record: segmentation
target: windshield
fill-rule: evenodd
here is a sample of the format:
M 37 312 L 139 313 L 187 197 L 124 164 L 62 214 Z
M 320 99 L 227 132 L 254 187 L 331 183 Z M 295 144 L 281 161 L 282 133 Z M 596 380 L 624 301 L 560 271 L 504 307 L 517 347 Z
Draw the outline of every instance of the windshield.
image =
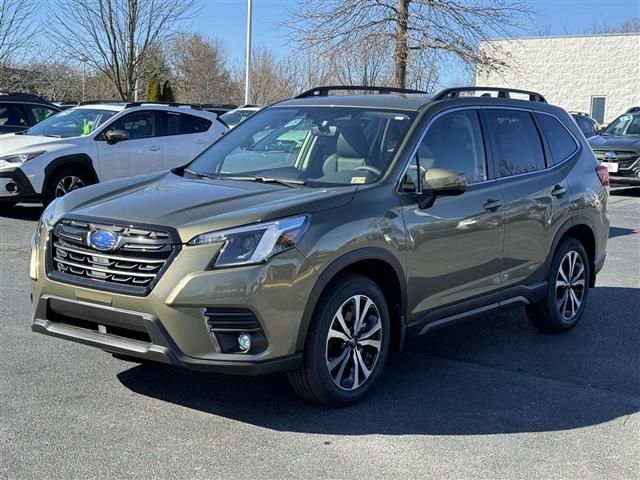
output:
M 627 114 L 619 117 L 615 120 L 603 131 L 603 135 L 614 135 L 618 136 L 631 135 L 640 135 L 640 115 L 635 115 Z
M 193 161 L 188 168 L 189 172 L 210 176 L 233 177 L 260 177 L 306 183 L 311 186 L 362 184 L 374 182 L 384 173 L 406 133 L 415 113 L 350 107 L 271 107 L 263 110 L 228 133 Z
M 26 135 L 43 136 L 62 138 L 76 137 L 90 134 L 99 126 L 118 112 L 110 110 L 100 109 L 78 108 L 72 108 L 63 111 L 51 117 L 32 127 L 25 132 Z
M 232 128 L 243 122 L 257 112 L 257 110 L 252 110 L 238 109 L 225 113 L 219 117 L 229 128 Z

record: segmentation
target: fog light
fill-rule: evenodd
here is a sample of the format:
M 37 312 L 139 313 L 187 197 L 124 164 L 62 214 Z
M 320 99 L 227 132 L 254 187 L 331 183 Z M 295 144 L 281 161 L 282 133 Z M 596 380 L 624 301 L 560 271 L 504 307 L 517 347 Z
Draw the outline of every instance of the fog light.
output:
M 237 339 L 239 348 L 242 352 L 246 352 L 250 350 L 251 346 L 251 336 L 247 334 L 240 334 Z

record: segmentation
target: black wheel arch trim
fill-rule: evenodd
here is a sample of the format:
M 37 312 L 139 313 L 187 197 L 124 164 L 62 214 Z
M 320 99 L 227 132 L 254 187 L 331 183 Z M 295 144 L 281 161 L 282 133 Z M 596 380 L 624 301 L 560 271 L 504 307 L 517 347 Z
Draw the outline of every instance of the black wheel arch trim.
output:
M 45 177 L 42 189 L 43 195 L 46 191 L 50 179 L 54 172 L 60 168 L 69 167 L 76 165 L 80 166 L 90 173 L 91 179 L 96 184 L 99 180 L 97 173 L 94 168 L 92 159 L 89 155 L 82 153 L 77 154 L 72 154 L 58 157 L 47 164 L 44 170 Z
M 543 270 L 545 277 L 548 275 L 552 260 L 555 253 L 561 240 L 568 231 L 572 228 L 582 226 L 589 228 L 594 239 L 594 243 L 597 245 L 595 230 L 592 221 L 587 216 L 579 215 L 575 215 L 563 223 L 559 228 L 554 238 L 548 255 L 543 265 Z M 594 250 L 594 258 L 590 263 L 590 287 L 595 287 L 596 261 L 598 256 L 598 252 Z
M 400 286 L 400 314 L 398 348 L 403 346 L 406 334 L 407 285 L 404 270 L 399 260 L 390 251 L 376 247 L 365 247 L 348 252 L 336 259 L 321 271 L 320 275 L 312 289 L 305 307 L 296 342 L 296 351 L 302 351 L 305 345 L 307 334 L 316 306 L 326 287 L 338 274 L 352 265 L 362 261 L 371 260 L 382 261 L 390 265 L 395 272 Z

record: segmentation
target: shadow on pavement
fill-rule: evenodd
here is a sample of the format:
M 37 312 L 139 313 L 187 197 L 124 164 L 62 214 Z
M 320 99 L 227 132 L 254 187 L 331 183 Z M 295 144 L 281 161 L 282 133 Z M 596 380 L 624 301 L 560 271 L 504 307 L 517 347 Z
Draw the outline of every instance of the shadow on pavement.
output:
M 634 229 L 619 227 L 611 226 L 609 232 L 609 239 L 623 236 L 636 234 L 638 232 Z
M 0 204 L 0 217 L 31 221 L 38 221 L 44 209 L 40 204 L 21 204 L 11 207 Z
M 404 351 L 392 354 L 379 384 L 363 402 L 349 408 L 330 410 L 306 404 L 292 392 L 284 375 L 251 378 L 209 374 L 145 363 L 122 372 L 118 376 L 123 385 L 137 393 L 189 408 L 275 430 L 347 435 L 390 434 L 470 435 L 565 430 L 606 422 L 640 411 L 640 326 L 635 309 L 640 303 L 640 289 L 618 288 L 597 288 L 592 290 L 586 315 L 575 329 L 566 335 L 543 335 L 532 328 L 521 309 L 450 328 L 413 341 Z

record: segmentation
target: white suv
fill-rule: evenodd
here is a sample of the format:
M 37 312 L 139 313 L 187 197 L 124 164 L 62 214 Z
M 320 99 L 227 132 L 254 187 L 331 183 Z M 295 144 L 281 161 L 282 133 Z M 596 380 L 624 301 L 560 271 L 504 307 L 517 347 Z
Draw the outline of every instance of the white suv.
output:
M 86 104 L 63 111 L 24 131 L 0 136 L 0 203 L 14 204 L 20 201 L 42 201 L 45 205 L 72 190 L 94 183 L 177 167 L 187 163 L 224 134 L 228 129 L 214 114 L 189 106 L 177 104 L 120 103 L 111 102 Z

